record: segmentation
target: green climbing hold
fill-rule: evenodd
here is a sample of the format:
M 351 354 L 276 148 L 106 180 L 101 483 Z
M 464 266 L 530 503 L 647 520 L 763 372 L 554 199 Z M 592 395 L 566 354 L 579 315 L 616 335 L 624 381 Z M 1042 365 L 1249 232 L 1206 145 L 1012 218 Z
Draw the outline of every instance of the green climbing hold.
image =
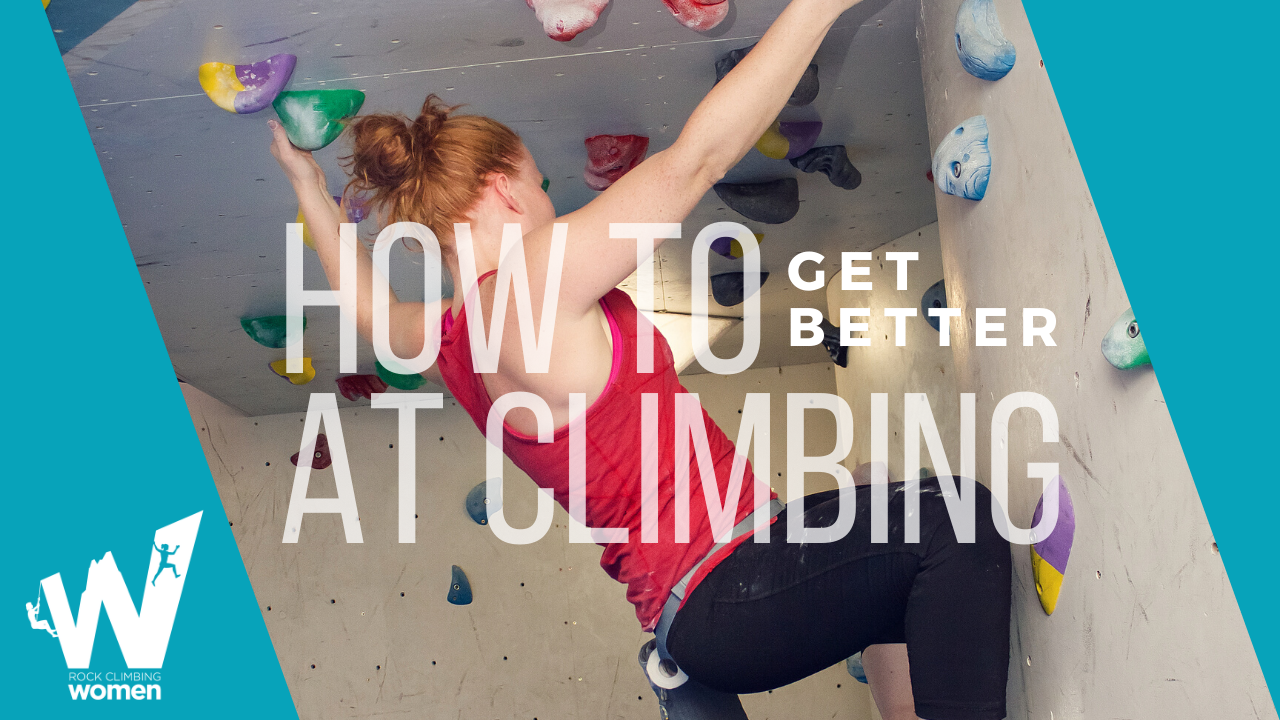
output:
M 395 388 L 403 390 L 415 390 L 419 388 L 427 382 L 425 378 L 419 374 L 403 374 L 392 371 L 376 360 L 375 365 L 377 375 L 388 385 Z
M 318 150 L 332 143 L 346 127 L 346 119 L 358 113 L 365 99 L 365 94 L 359 90 L 339 89 L 325 90 L 289 91 L 281 92 L 272 103 L 291 143 L 302 150 Z
M 243 329 L 254 341 L 268 348 L 279 349 L 286 347 L 286 328 L 287 316 L 280 315 L 251 318 L 242 318 L 240 322 Z M 303 329 L 306 329 L 306 318 L 303 317 Z
M 1150 358 L 1132 309 L 1130 308 L 1117 319 L 1105 336 L 1101 347 L 1104 356 L 1115 368 L 1125 370 L 1151 364 Z

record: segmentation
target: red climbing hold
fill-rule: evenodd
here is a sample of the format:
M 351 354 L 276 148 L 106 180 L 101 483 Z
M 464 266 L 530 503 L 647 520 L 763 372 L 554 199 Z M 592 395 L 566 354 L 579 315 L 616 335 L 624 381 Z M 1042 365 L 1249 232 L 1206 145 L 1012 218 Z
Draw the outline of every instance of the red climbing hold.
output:
M 632 135 L 615 136 L 607 135 L 598 135 L 585 139 L 588 156 L 588 160 L 584 174 L 585 183 L 593 190 L 601 191 L 607 188 L 645 159 L 649 141 L 648 137 Z
M 929 183 L 934 183 L 934 177 L 931 169 L 927 170 L 925 176 Z
M 701 32 L 713 29 L 724 20 L 728 13 L 729 5 L 728 0 L 713 0 L 713 2 L 700 2 L 696 0 L 663 0 L 664 3 L 681 24 L 693 30 Z
M 386 383 L 376 375 L 348 375 L 338 377 L 336 381 L 340 393 L 348 400 L 356 401 L 362 398 L 369 399 L 373 393 L 381 393 L 386 391 L 388 387 Z
M 537 18 L 542 22 L 546 34 L 555 41 L 565 42 L 572 40 L 575 36 L 593 26 L 609 0 L 526 0 L 528 6 L 534 10 Z
M 311 468 L 321 470 L 330 466 L 332 462 L 326 435 L 322 433 L 318 433 L 316 438 L 316 442 L 314 446 L 310 451 L 311 459 Z M 295 466 L 299 464 L 300 453 L 295 453 L 290 459 Z

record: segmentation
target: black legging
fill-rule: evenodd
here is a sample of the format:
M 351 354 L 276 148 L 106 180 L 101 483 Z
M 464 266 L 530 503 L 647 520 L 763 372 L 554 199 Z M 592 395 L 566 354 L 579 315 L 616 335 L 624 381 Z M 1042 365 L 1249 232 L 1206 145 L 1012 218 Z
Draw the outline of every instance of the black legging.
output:
M 992 524 L 989 490 L 975 483 L 975 543 L 957 543 L 936 478 L 920 481 L 920 543 L 903 542 L 903 483 L 889 484 L 889 543 L 871 543 L 871 487 L 856 488 L 856 517 L 852 530 L 841 540 L 827 544 L 788 543 L 785 510 L 771 527 L 770 543 L 743 542 L 696 587 L 674 619 L 666 643 L 673 658 L 689 676 L 712 688 L 738 694 L 760 692 L 792 683 L 877 643 L 907 643 L 916 713 L 927 720 L 1003 719 L 1009 658 L 1011 549 Z M 837 490 L 804 497 L 806 527 L 826 527 L 835 521 Z

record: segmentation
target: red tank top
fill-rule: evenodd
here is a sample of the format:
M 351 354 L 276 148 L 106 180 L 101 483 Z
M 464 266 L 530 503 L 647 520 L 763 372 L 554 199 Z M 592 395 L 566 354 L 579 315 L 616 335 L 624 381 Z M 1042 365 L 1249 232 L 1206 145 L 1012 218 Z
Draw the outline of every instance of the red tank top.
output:
M 694 451 L 690 451 L 689 543 L 675 542 L 674 460 L 675 394 L 687 392 L 678 381 L 671 350 L 662 335 L 654 330 L 654 373 L 637 373 L 637 310 L 628 295 L 614 288 L 600 300 L 613 334 L 613 368 L 608 386 L 585 413 L 587 527 L 627 527 L 629 542 L 605 544 L 600 564 L 612 578 L 627 585 L 627 594 L 645 631 L 653 630 L 672 587 L 715 545 Z M 444 313 L 438 365 L 449 390 L 483 433 L 493 403 L 479 373 L 474 373 L 464 307 L 458 303 L 456 320 L 448 310 Z M 508 457 L 541 487 L 550 489 L 559 503 L 567 508 L 569 480 L 569 425 L 557 429 L 552 443 L 540 443 L 535 439 L 504 427 L 503 449 Z M 641 543 L 641 393 L 656 393 L 659 400 L 659 458 L 658 543 Z M 703 419 L 715 469 L 719 498 L 723 501 L 736 448 L 704 411 Z M 753 511 L 755 476 L 747 462 L 734 522 L 739 522 Z M 688 586 L 689 592 L 730 550 L 753 535 L 747 532 L 704 562 Z M 641 317 L 646 329 L 653 327 Z

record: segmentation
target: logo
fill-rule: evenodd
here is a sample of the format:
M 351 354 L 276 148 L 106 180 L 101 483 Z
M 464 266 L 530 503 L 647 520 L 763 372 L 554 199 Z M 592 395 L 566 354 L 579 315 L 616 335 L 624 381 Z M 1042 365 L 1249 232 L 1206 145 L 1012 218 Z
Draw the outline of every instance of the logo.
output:
M 157 669 L 162 667 L 183 588 L 188 572 L 202 513 L 198 513 L 156 530 L 150 549 L 150 560 L 140 612 L 138 611 L 110 550 L 99 560 L 90 561 L 85 589 L 80 598 L 77 615 L 73 618 L 60 573 L 40 580 L 36 601 L 26 603 L 26 611 L 32 630 L 46 633 L 59 641 L 68 669 L 89 669 L 101 609 L 105 608 L 127 666 L 131 669 L 142 668 Z M 72 686 L 72 697 L 89 695 L 99 700 L 97 692 L 102 686 Z M 96 679 L 102 673 L 71 673 L 73 679 Z M 40 616 L 47 609 L 48 620 Z

